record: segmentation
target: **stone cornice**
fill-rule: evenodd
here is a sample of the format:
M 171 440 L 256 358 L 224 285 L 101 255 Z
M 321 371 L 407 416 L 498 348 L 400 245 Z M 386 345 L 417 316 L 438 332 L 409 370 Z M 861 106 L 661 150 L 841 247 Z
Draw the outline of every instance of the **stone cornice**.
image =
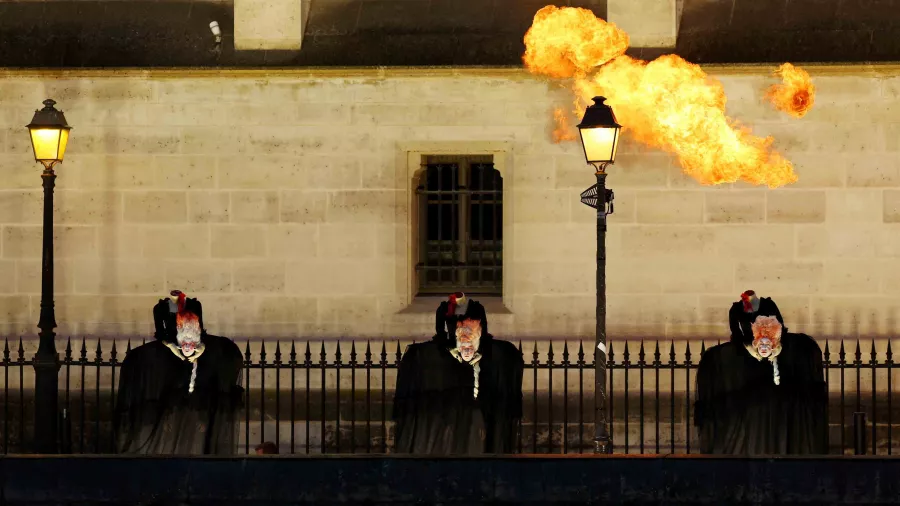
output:
M 267 67 L 245 68 L 211 67 L 183 68 L 90 68 L 52 69 L 38 68 L 32 69 L 0 68 L 0 78 L 52 78 L 56 79 L 75 78 L 105 78 L 112 77 L 153 79 L 192 78 L 245 78 L 258 79 L 291 77 L 300 78 L 373 78 L 380 79 L 396 77 L 492 77 L 516 79 L 533 78 L 523 67 L 424 67 L 299 67 L 279 68 Z M 873 77 L 887 77 L 900 76 L 900 62 L 843 64 L 816 63 L 793 63 L 805 69 L 813 76 L 867 75 Z M 772 72 L 778 65 L 770 63 L 754 64 L 726 64 L 700 65 L 710 75 L 752 75 Z

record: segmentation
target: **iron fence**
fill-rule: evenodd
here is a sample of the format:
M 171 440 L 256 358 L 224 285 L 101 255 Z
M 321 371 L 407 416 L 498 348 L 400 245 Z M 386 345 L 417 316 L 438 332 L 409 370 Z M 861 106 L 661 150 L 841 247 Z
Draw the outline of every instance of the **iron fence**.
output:
M 271 440 L 282 453 L 388 453 L 392 445 L 391 405 L 395 375 L 406 343 L 399 341 L 249 341 L 239 343 L 244 351 L 244 382 L 246 407 L 240 429 L 240 452 L 251 453 L 256 445 Z M 609 417 L 615 453 L 697 453 L 697 444 L 692 417 L 694 372 L 707 343 L 646 340 L 611 342 L 609 349 Z M 517 342 L 526 366 L 523 384 L 524 415 L 520 425 L 518 451 L 522 453 L 588 453 L 592 451 L 594 370 L 592 344 L 575 340 L 533 340 Z M 874 341 L 864 359 L 863 343 L 857 340 L 824 345 L 824 360 L 830 397 L 829 432 L 832 454 L 853 452 L 853 412 L 866 412 L 871 454 L 892 454 L 895 445 L 893 425 L 899 418 L 893 411 L 893 363 L 890 342 L 880 354 Z M 112 411 L 117 387 L 117 373 L 123 354 L 132 348 L 132 342 L 67 340 L 60 373 L 61 439 L 64 453 L 113 453 Z M 29 450 L 33 412 L 33 367 L 23 341 L 5 339 L 2 360 L 2 453 L 25 453 Z

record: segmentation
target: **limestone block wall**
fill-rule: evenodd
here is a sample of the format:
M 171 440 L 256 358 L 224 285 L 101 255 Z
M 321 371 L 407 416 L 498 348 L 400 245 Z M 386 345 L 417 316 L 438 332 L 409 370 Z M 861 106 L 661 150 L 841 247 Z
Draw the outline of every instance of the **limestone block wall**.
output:
M 43 98 L 54 98 L 74 128 L 66 161 L 58 170 L 56 211 L 56 307 L 60 334 L 145 335 L 152 330 L 151 305 L 170 289 L 179 288 L 202 300 L 209 330 L 236 337 L 430 336 L 435 300 L 413 300 L 411 202 L 419 154 L 493 154 L 504 179 L 504 297 L 487 303 L 493 332 L 501 336 L 590 337 L 594 326 L 594 214 L 577 197 L 594 179 L 577 143 L 553 144 L 552 108 L 570 103 L 568 91 L 517 70 L 345 70 L 319 71 L 7 71 L 0 78 L 0 326 L 3 335 L 35 334 L 39 307 L 42 198 L 38 165 L 33 161 L 25 125 Z M 797 165 L 798 183 L 775 191 L 739 183 L 705 188 L 682 174 L 673 157 L 625 140 L 607 183 L 616 190 L 616 213 L 610 217 L 608 261 L 609 329 L 612 339 L 640 336 L 679 338 L 725 336 L 728 305 L 746 288 L 776 298 L 791 328 L 822 336 L 886 335 L 896 331 L 900 284 L 900 79 L 897 66 L 809 67 L 818 88 L 816 107 L 802 120 L 787 119 L 762 100 L 772 67 L 709 68 L 728 90 L 728 113 L 758 133 L 775 136 L 775 146 Z

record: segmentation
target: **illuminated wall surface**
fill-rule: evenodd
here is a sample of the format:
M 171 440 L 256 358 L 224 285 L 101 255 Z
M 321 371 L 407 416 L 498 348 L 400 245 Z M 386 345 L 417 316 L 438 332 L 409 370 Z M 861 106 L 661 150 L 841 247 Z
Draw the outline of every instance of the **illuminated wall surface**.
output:
M 504 179 L 504 315 L 488 306 L 492 333 L 502 336 L 591 336 L 594 330 L 595 215 L 577 197 L 594 179 L 577 143 L 552 143 L 553 108 L 571 104 L 570 92 L 518 70 L 331 70 L 315 71 L 7 71 L 0 79 L 0 292 L 0 328 L 6 335 L 35 333 L 39 307 L 42 192 L 25 125 L 44 98 L 54 98 L 73 128 L 65 162 L 58 168 L 56 218 L 56 307 L 60 334 L 149 335 L 152 303 L 172 288 L 202 299 L 208 330 L 228 336 L 389 336 L 426 338 L 433 332 L 433 307 L 429 302 L 399 314 L 410 302 L 410 203 L 415 167 L 409 154 L 492 152 Z M 791 329 L 822 337 L 896 333 L 900 297 L 900 67 L 886 66 L 805 67 L 817 88 L 815 107 L 799 121 L 776 111 L 763 98 L 775 66 L 705 69 L 722 82 L 728 98 L 727 113 L 761 135 L 773 135 L 774 148 L 795 164 L 798 182 L 773 190 L 742 183 L 702 186 L 682 173 L 673 156 L 639 145 L 625 134 L 607 183 L 616 191 L 616 213 L 610 217 L 608 266 L 610 336 L 724 337 L 727 310 L 743 289 L 776 298 Z

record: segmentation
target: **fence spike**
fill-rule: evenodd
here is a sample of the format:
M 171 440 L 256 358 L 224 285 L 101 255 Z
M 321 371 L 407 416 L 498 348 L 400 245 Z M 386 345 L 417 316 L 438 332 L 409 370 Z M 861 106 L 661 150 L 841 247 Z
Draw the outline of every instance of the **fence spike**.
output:
M 537 347 L 537 343 L 535 341 L 533 349 L 533 358 L 532 363 L 535 367 L 538 365 L 538 361 L 539 355 Z
M 372 363 L 372 355 L 371 351 L 370 342 L 368 339 L 366 343 L 365 356 L 365 366 L 367 367 L 371 367 Z
M 349 364 L 352 366 L 356 366 L 357 364 L 357 353 L 355 347 L 355 341 L 351 341 L 350 362 Z
M 4 349 L 3 353 L 4 357 L 4 361 L 7 362 L 10 360 L 10 350 L 8 340 L 8 338 L 4 338 Z
M 260 343 L 260 347 L 259 360 L 260 365 L 265 365 L 266 363 L 266 352 L 265 341 L 261 341 Z
M 131 350 L 131 342 L 130 337 L 127 341 L 126 348 L 126 356 Z
M 553 342 L 551 341 L 549 342 L 548 353 L 548 365 L 552 366 L 554 363 L 553 361 L 554 357 L 553 348 Z
M 323 368 L 327 364 L 327 360 L 326 349 L 324 343 L 324 341 L 321 342 L 320 359 L 320 364 Z
M 97 347 L 95 353 L 95 362 L 98 363 L 102 362 L 102 353 L 101 340 L 98 339 L 97 343 Z
M 382 368 L 387 366 L 387 357 L 386 344 L 383 340 L 382 343 L 382 349 L 380 355 L 380 362 L 379 364 Z
M 117 354 L 116 341 L 117 340 L 113 339 L 111 347 L 110 356 L 110 360 L 114 365 L 117 361 Z
M 342 364 L 342 360 L 341 343 L 340 339 L 335 342 L 336 347 L 335 356 L 335 365 L 339 368 Z
M 244 357 L 245 355 L 245 361 L 248 365 L 249 364 L 251 360 L 251 352 L 250 348 L 249 339 L 246 343 Z
M 669 363 L 671 364 L 675 364 L 676 362 L 676 356 L 674 340 L 673 338 L 671 341 L 670 339 L 670 344 Z
M 857 342 L 855 356 L 855 363 L 858 365 L 862 363 L 861 357 L 862 357 L 861 349 L 859 340 Z
M 611 366 L 614 362 L 614 356 L 613 343 L 609 342 L 607 358 L 608 362 Z
M 643 338 L 640 343 L 639 352 L 639 360 L 638 365 L 640 366 L 644 366 L 646 362 L 645 361 L 645 344 Z
M 701 346 L 700 353 L 701 359 L 706 352 L 705 343 L 705 342 L 706 341 L 701 341 Z
M 871 347 L 870 360 L 870 365 L 876 365 L 877 361 L 877 355 L 875 339 L 872 339 Z
M 276 347 L 274 355 L 274 365 L 281 365 L 281 359 L 282 353 L 280 347 L 280 340 L 276 340 Z
M 886 353 L 886 360 L 887 364 L 891 364 L 893 363 L 892 358 L 892 354 L 891 341 L 892 340 L 888 339 Z
M 823 356 L 824 356 L 824 361 L 826 365 L 830 365 L 830 349 L 829 345 L 830 343 L 826 340 Z
M 562 365 L 567 366 L 569 366 L 569 359 L 568 342 L 564 340 L 564 346 L 562 355 L 563 359 L 562 361 Z
M 585 362 L 584 361 L 585 356 L 584 354 L 584 350 L 583 341 L 579 340 L 578 361 L 578 365 L 580 366 L 584 366 Z
M 844 341 L 842 338 L 839 353 L 839 365 L 844 365 L 845 363 L 846 354 L 845 349 Z
M 310 367 L 312 365 L 311 358 L 312 357 L 310 343 L 308 340 L 306 343 L 305 356 L 305 360 L 304 364 L 306 367 Z
M 400 342 L 398 340 L 397 345 L 395 364 L 399 365 L 400 362 L 402 358 L 402 354 Z
M 297 364 L 297 360 L 296 362 L 297 355 L 295 342 L 292 338 L 291 341 L 291 346 L 289 354 L 289 365 L 294 368 Z
M 64 357 L 64 358 L 67 363 L 71 362 L 72 358 L 72 354 L 71 337 L 70 337 L 68 338 L 67 339 L 67 343 L 65 348 Z
M 657 340 L 655 344 L 654 357 L 654 365 L 658 366 L 661 365 L 661 354 L 660 350 L 659 341 Z
M 21 337 L 19 337 L 18 344 L 18 359 L 20 362 L 24 361 L 24 351 L 23 342 Z
M 690 344 L 689 340 L 686 344 L 685 355 L 685 364 L 690 366 L 691 362 Z
M 631 355 L 629 347 L 629 342 L 625 341 L 623 345 L 624 346 L 623 357 L 623 364 L 628 365 L 630 365 L 630 355 Z

